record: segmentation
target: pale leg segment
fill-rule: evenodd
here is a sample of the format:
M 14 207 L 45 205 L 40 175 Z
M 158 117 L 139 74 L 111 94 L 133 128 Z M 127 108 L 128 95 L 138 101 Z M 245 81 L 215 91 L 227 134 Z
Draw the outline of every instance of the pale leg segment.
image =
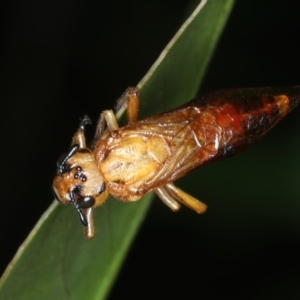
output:
M 93 239 L 95 234 L 94 221 L 93 217 L 93 213 L 92 208 L 87 208 L 89 209 L 84 209 L 83 212 L 84 215 L 87 220 L 88 226 L 84 227 L 84 232 L 85 236 L 89 239 Z
M 106 122 L 109 132 L 111 132 L 118 129 L 119 128 L 116 117 L 113 111 L 111 110 L 106 110 L 105 112 L 104 110 L 102 114 Z
M 117 120 L 121 117 L 123 113 L 127 110 L 128 123 L 131 124 L 137 121 L 139 104 L 139 89 L 132 87 L 126 90 L 117 101 L 116 110 L 115 114 L 112 110 L 107 110 L 102 112 L 98 121 L 94 138 L 92 142 L 91 149 L 93 149 L 97 143 L 106 133 L 119 129 Z M 105 131 L 105 124 L 107 128 Z
M 91 144 L 91 149 L 95 149 L 94 148 L 96 144 L 98 140 L 99 141 L 103 134 L 105 130 L 105 119 L 103 113 L 103 111 L 100 115 L 97 125 L 95 134 L 93 140 Z
M 83 118 L 84 119 L 81 119 L 78 130 L 77 131 L 74 135 L 72 139 L 71 145 L 79 144 L 79 148 L 86 148 L 86 142 L 84 133 L 85 127 L 86 125 L 91 124 L 91 121 L 89 117 L 85 115 Z
M 174 197 L 174 199 L 178 201 L 197 212 L 198 213 L 204 213 L 206 210 L 207 209 L 207 205 L 202 202 L 198 200 L 192 196 L 186 193 L 182 190 L 178 188 L 172 183 L 168 183 L 165 187 L 168 192 Z
M 186 193 L 180 189 L 176 187 L 173 183 L 169 183 L 163 187 L 158 188 L 154 190 L 157 195 L 162 201 L 165 205 L 169 207 L 172 211 L 177 211 L 179 210 L 181 205 L 177 202 L 180 202 L 191 209 L 192 209 L 198 213 L 203 213 L 205 212 L 207 208 L 206 204 L 198 200 L 192 196 Z
M 167 206 L 173 211 L 175 212 L 179 210 L 181 206 L 168 192 L 166 188 L 162 187 L 156 189 L 155 192 L 160 199 L 161 199 L 163 203 Z
M 117 118 L 118 120 L 127 108 L 127 116 L 129 124 L 133 123 L 137 121 L 139 105 L 139 91 L 138 89 L 134 87 L 130 87 L 124 92 L 118 100 L 116 110 L 116 114 L 115 112 L 116 120 Z

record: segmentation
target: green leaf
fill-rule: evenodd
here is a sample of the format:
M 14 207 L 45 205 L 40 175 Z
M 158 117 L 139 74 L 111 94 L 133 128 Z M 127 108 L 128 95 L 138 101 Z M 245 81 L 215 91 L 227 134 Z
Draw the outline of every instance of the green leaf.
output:
M 113 199 L 109 198 L 103 206 L 95 210 L 96 236 L 94 240 L 90 241 L 85 239 L 77 216 L 72 207 L 65 207 L 54 202 L 44 214 L 20 248 L 1 279 L 0 299 L 103 299 L 109 292 L 136 232 L 144 217 L 150 202 L 151 195 L 146 195 L 142 200 L 136 203 L 125 204 Z M 202 1 L 182 26 L 138 86 L 141 90 L 141 116 L 149 115 L 170 108 L 187 101 L 195 95 L 219 37 L 233 4 L 233 0 L 208 0 L 206 4 Z

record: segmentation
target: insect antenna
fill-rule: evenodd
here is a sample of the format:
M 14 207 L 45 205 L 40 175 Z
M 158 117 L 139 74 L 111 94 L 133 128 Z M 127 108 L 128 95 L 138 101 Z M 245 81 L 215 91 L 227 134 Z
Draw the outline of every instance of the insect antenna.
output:
M 72 190 L 70 193 L 70 195 L 71 201 L 78 213 L 80 220 L 82 224 L 82 225 L 87 226 L 88 226 L 88 223 L 86 218 L 83 214 L 78 204 L 75 200 L 74 198 L 74 194 Z
M 73 156 L 78 149 L 79 149 L 79 145 L 77 144 L 76 144 L 72 146 L 67 154 L 63 153 L 59 158 L 57 162 L 57 167 L 60 174 L 62 174 L 69 171 L 68 167 L 67 162 L 71 156 Z

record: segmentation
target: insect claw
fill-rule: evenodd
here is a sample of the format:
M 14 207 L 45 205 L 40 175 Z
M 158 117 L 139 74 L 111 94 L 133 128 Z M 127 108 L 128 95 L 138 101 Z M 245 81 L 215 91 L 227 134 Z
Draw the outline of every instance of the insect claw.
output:
M 83 131 L 85 130 L 85 126 L 89 124 L 92 124 L 91 119 L 86 115 L 84 115 L 84 116 L 80 121 L 78 130 Z

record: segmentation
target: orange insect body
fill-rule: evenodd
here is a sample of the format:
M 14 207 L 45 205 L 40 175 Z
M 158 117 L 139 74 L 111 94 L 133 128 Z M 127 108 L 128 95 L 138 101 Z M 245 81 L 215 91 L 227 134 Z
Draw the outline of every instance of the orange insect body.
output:
M 54 179 L 53 188 L 58 199 L 65 203 L 73 203 L 79 213 L 82 223 L 87 226 L 85 233 L 88 238 L 94 237 L 92 209 L 104 202 L 109 194 L 123 201 L 136 201 L 150 191 L 155 191 L 162 201 L 174 211 L 179 210 L 180 202 L 199 213 L 206 211 L 206 205 L 176 187 L 173 182 L 199 166 L 212 161 L 235 154 L 254 143 L 298 104 L 300 97 L 300 88 L 268 88 L 223 90 L 206 94 L 174 110 L 136 122 L 139 96 L 137 88 L 129 88 L 120 99 L 120 107 L 127 107 L 129 124 L 119 129 L 112 111 L 106 111 L 102 113 L 98 125 L 94 144 L 90 150 L 85 146 L 84 127 L 89 121 L 88 117 L 84 118 L 78 130 L 73 137 L 71 149 L 58 163 L 58 173 Z M 105 120 L 109 132 L 104 131 Z

